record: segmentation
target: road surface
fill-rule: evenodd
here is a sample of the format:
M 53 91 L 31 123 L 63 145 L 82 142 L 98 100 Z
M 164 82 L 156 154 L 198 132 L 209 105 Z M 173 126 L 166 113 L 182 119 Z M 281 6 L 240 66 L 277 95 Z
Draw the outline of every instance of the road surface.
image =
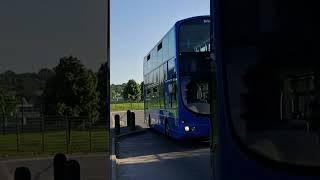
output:
M 197 179 L 206 180 L 210 180 L 210 159 L 209 142 L 179 142 L 169 139 L 154 131 L 148 130 L 145 134 L 141 134 L 123 139 L 120 143 L 120 152 L 118 160 L 118 179 L 121 180 L 149 179 L 156 180 L 174 180 L 178 179 L 189 180 Z M 143 121 L 143 118 L 137 119 L 137 124 L 147 127 Z M 136 116 L 143 117 L 143 112 L 136 112 Z

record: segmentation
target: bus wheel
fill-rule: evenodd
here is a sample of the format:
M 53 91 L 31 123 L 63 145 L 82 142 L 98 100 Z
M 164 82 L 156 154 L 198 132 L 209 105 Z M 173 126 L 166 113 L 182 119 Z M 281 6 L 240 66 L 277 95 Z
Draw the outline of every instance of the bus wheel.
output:
M 165 120 L 165 136 L 169 137 L 169 126 L 166 118 Z
M 148 125 L 150 128 L 151 126 L 151 118 L 149 114 Z

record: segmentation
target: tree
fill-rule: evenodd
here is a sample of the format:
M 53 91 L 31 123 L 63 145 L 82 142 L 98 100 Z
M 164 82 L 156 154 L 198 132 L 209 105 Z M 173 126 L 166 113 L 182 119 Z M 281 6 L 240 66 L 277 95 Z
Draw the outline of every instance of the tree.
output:
M 46 81 L 53 77 L 55 74 L 55 73 L 52 69 L 46 68 L 42 68 L 44 69 L 40 69 L 38 73 L 38 76 L 40 80 Z
M 27 73 L 17 74 L 14 72 L 9 70 L 1 74 L 0 75 L 0 83 L 4 89 L 5 88 L 8 92 L 14 93 L 16 97 L 18 96 L 23 97 L 30 102 L 34 104 L 34 103 L 38 102 L 40 97 L 45 86 L 45 84 L 51 73 L 55 73 L 52 70 L 48 69 L 43 69 L 36 73 Z
M 110 88 L 111 96 L 111 97 L 113 100 L 117 100 L 117 101 L 121 98 L 123 98 L 123 91 L 126 84 L 127 83 L 124 83 L 119 85 L 111 84 Z
M 135 80 L 131 79 L 131 81 L 130 79 L 124 88 L 123 93 L 123 95 L 124 99 L 129 100 L 140 100 L 141 96 L 141 92 L 140 87 L 136 82 Z
M 82 87 L 80 103 L 83 105 L 82 112 L 83 110 L 83 114 L 88 116 L 90 121 L 93 121 L 95 117 L 96 118 L 99 113 L 99 94 L 97 90 L 98 81 L 97 78 L 96 74 L 90 70 L 88 70 L 84 75 L 83 80 L 80 85 Z
M 105 64 L 101 64 L 101 65 L 98 71 L 97 75 L 98 81 L 97 90 L 99 93 L 99 100 L 98 98 L 99 104 L 99 109 L 100 115 L 106 118 L 107 114 L 106 115 L 107 109 L 107 105 L 109 101 L 108 96 L 108 81 L 107 76 L 108 68 L 106 62 Z
M 9 90 L 15 89 L 14 88 L 16 81 L 16 76 L 15 72 L 14 72 L 10 70 L 6 71 L 4 73 L 0 74 L 0 81 L 2 88 L 6 88 L 4 89 Z
M 47 82 L 46 87 L 44 91 L 43 96 L 45 103 L 45 114 L 55 114 L 57 113 L 64 116 L 76 116 L 84 115 L 89 116 L 90 119 L 97 115 L 98 107 L 98 94 L 96 90 L 97 88 L 97 80 L 95 74 L 91 71 L 87 70 L 83 64 L 81 64 L 80 60 L 75 57 L 70 56 L 61 58 L 59 63 L 54 69 L 55 75 Z
M 17 105 L 17 101 L 15 97 L 12 95 L 10 95 L 8 91 L 4 88 L 0 86 L 0 108 L 2 116 L 2 123 L 3 133 L 5 133 L 5 125 L 7 121 L 7 115 L 13 113 L 16 109 Z

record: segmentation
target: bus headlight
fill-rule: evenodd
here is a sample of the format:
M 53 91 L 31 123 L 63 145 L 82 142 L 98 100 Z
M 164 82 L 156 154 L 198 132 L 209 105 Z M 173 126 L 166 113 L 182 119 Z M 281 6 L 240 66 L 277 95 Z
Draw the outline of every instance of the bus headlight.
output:
M 185 126 L 184 129 L 186 132 L 190 131 L 190 130 L 189 126 Z

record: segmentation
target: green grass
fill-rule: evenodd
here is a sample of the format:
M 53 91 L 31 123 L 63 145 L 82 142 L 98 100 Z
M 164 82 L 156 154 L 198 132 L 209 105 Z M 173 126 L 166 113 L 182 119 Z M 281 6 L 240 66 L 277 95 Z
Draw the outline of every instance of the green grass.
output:
M 42 133 L 24 133 L 19 135 L 17 139 L 17 134 L 0 135 L 0 157 L 21 156 L 25 156 L 46 154 L 67 153 L 79 153 L 100 152 L 104 152 L 108 150 L 108 135 L 105 129 L 96 129 L 91 131 L 91 139 L 89 131 L 71 131 L 70 140 L 70 144 L 66 144 L 66 135 L 65 131 L 46 132 L 42 136 Z
M 140 103 L 111 103 L 110 106 L 111 112 L 118 111 L 136 110 L 143 110 L 144 108 L 144 103 L 142 102 Z

